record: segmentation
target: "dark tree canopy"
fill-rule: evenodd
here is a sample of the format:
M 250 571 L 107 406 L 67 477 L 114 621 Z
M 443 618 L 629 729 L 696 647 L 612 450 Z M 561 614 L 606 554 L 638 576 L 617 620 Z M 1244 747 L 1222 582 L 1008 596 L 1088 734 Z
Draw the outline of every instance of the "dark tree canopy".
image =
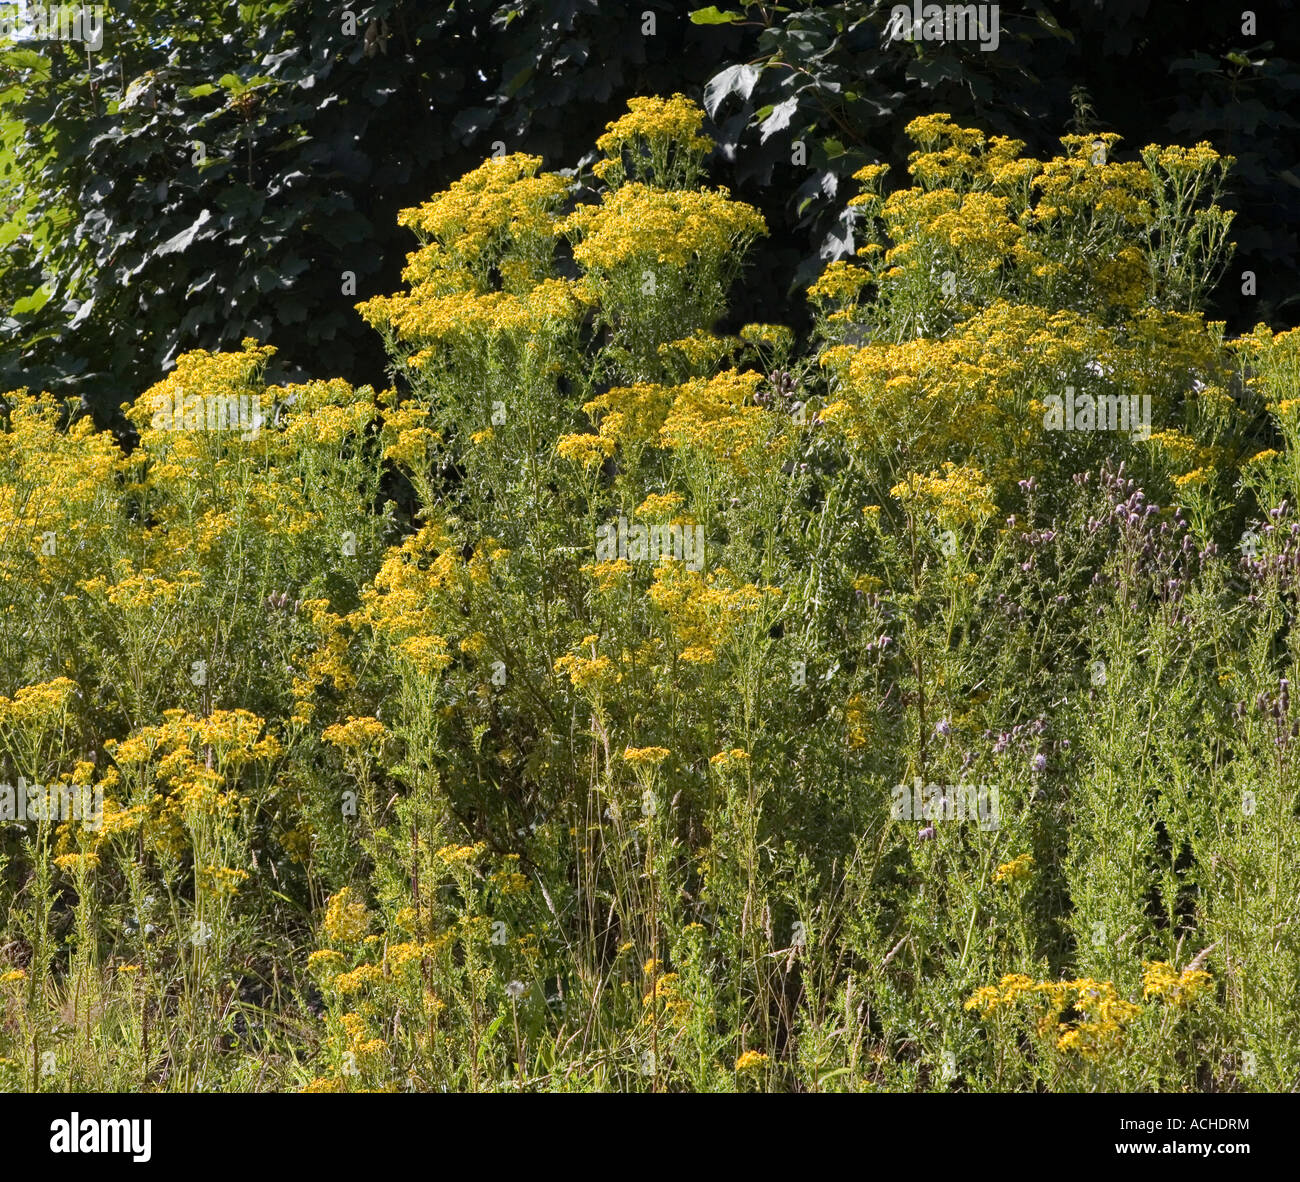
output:
M 84 396 L 102 413 L 137 395 L 185 349 L 231 347 L 248 335 L 276 344 L 286 376 L 336 372 L 364 382 L 384 380 L 380 346 L 353 311 L 359 299 L 394 288 L 411 241 L 395 212 L 442 188 L 492 153 L 526 151 L 556 162 L 576 160 L 631 95 L 681 92 L 703 102 L 716 126 L 712 176 L 761 209 L 771 229 L 733 305 L 742 319 L 784 301 L 794 321 L 805 313 L 798 291 L 854 244 L 849 175 L 868 162 L 889 162 L 901 181 L 906 163 L 905 125 L 918 114 L 939 111 L 1049 153 L 1065 131 L 1119 131 L 1129 152 L 1155 140 L 1208 141 L 1238 158 L 1231 189 L 1238 253 L 1213 307 L 1233 324 L 1295 323 L 1300 179 L 1295 167 L 1297 64 L 1277 51 L 1295 7 L 1289 0 L 1260 10 L 1251 34 L 1237 12 L 1167 0 L 1039 0 L 1003 13 L 996 53 L 974 42 L 906 41 L 890 33 L 891 4 L 879 2 L 687 8 L 661 0 L 598 4 L 593 0 L 331 3 L 319 0 L 163 5 L 151 0 L 115 4 L 99 53 L 72 42 L 23 43 L 0 53 L 1 316 L 8 345 L 0 361 L 0 387 L 23 385 Z M 1257 294 L 1241 295 L 1244 270 L 1256 273 Z

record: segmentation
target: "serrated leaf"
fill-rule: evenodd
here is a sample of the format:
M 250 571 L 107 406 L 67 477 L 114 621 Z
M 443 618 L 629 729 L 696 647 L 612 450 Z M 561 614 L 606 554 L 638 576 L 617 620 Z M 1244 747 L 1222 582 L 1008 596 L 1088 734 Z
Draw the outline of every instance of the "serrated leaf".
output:
M 725 99 L 732 94 L 738 94 L 742 100 L 748 100 L 761 73 L 761 67 L 745 64 L 730 67 L 716 75 L 706 84 L 704 92 L 704 106 L 711 119 L 715 118 L 718 110 Z
M 49 61 L 41 54 L 33 50 L 25 49 L 12 49 L 0 54 L 0 62 L 9 68 L 26 69 L 34 69 L 47 76 L 49 71 Z
M 189 247 L 197 234 L 211 219 L 212 215 L 208 209 L 204 209 L 194 223 L 186 229 L 175 235 L 156 250 L 155 255 L 160 256 L 183 251 Z
M 782 101 L 773 107 L 770 115 L 763 121 L 760 131 L 760 142 L 765 142 L 774 134 L 787 128 L 799 105 L 797 97 L 792 97 Z

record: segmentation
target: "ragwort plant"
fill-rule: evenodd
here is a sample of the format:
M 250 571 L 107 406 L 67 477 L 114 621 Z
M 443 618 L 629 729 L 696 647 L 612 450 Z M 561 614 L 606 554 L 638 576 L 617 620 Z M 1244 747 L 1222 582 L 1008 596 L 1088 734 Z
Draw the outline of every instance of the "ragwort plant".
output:
M 100 790 L 97 819 L 0 811 L 0 1075 L 6 1087 L 49 1090 L 1287 1090 L 1299 1083 L 1295 750 L 1295 577 L 1300 568 L 1300 366 L 1293 334 L 1230 341 L 1197 310 L 1225 262 L 1230 218 L 1217 203 L 1230 162 L 1208 148 L 1151 147 L 1124 161 L 1114 136 L 1068 137 L 1050 161 L 935 114 L 912 123 L 911 185 L 887 193 L 881 167 L 860 171 L 858 256 L 829 265 L 811 290 L 817 330 L 804 342 L 780 322 L 734 325 L 726 310 L 763 219 L 707 181 L 703 112 L 680 96 L 637 100 L 597 143 L 602 159 L 577 181 L 524 154 L 494 158 L 401 218 L 417 237 L 400 292 L 359 306 L 392 357 L 393 388 L 378 393 L 337 380 L 268 386 L 269 347 L 187 355 L 128 411 L 138 434 L 124 449 L 40 396 L 6 394 L 0 445 L 0 780 Z

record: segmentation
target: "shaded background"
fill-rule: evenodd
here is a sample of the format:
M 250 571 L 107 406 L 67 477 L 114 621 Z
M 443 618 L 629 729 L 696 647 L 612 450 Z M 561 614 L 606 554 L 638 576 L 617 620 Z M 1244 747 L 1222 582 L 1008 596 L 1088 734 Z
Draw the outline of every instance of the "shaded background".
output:
M 589 167 L 592 142 L 632 95 L 685 93 L 706 105 L 717 144 L 711 178 L 761 209 L 770 227 L 734 300 L 735 317 L 800 324 L 807 314 L 800 291 L 828 260 L 854 248 L 849 175 L 868 161 L 890 162 L 895 184 L 905 181 L 907 122 L 935 110 L 1051 155 L 1061 133 L 1119 131 L 1122 158 L 1150 142 L 1212 145 L 1238 158 L 1226 204 L 1237 210 L 1235 256 L 1209 310 L 1237 333 L 1262 320 L 1279 329 L 1300 322 L 1296 245 L 1300 190 L 1296 127 L 1300 66 L 1283 40 L 1297 19 L 1293 0 L 1253 8 L 1256 30 L 1244 33 L 1241 8 L 1173 0 L 1070 0 L 1001 7 L 999 45 L 887 42 L 890 3 L 686 6 L 660 0 L 624 4 L 579 0 L 343 3 L 300 0 L 235 5 L 219 0 L 175 6 L 151 0 L 110 4 L 101 52 L 67 42 L 17 43 L 0 54 L 0 391 L 25 386 L 84 400 L 102 423 L 155 382 L 184 350 L 230 348 L 249 335 L 278 346 L 276 379 L 343 376 L 356 383 L 386 383 L 381 344 L 353 310 L 360 299 L 395 290 L 414 237 L 396 226 L 396 212 L 439 191 L 494 151 L 530 151 L 554 169 Z M 1241 295 L 1242 271 L 1256 272 L 1257 295 Z M 800 140 L 807 162 L 791 163 Z

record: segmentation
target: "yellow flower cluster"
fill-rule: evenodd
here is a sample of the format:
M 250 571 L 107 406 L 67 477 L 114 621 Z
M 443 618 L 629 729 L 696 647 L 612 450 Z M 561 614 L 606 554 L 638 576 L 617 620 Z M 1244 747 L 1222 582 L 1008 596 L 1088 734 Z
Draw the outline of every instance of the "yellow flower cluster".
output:
M 381 1057 L 388 1047 L 386 1041 L 378 1038 L 367 1038 L 368 1030 L 364 1019 L 358 1013 L 346 1013 L 339 1020 L 347 1040 L 348 1048 L 354 1059 L 356 1066 L 362 1070 L 376 1070 L 380 1065 Z
M 599 418 L 599 439 L 610 449 L 603 454 L 612 454 L 615 445 L 654 444 L 658 442 L 659 433 L 673 405 L 675 394 L 674 387 L 648 383 L 640 383 L 632 386 L 612 388 L 585 404 L 584 408 L 590 416 L 603 411 Z M 569 440 L 590 439 L 590 436 L 568 436 Z
M 625 584 L 632 572 L 632 564 L 626 559 L 614 559 L 607 561 L 584 565 L 581 570 L 595 581 L 598 593 L 604 594 L 617 589 Z
M 417 286 L 411 292 L 387 297 L 377 297 L 359 306 L 366 320 L 380 330 L 391 329 L 399 339 L 426 348 L 434 344 L 441 347 L 438 357 L 483 356 L 488 347 L 507 340 L 521 344 L 529 339 L 560 335 L 576 328 L 585 312 L 588 299 L 585 288 L 576 281 L 547 277 L 520 296 L 506 291 L 473 292 L 466 291 L 432 294 Z
M 608 457 L 612 456 L 617 446 L 616 438 L 603 434 L 566 434 L 557 440 L 556 453 L 560 458 L 580 465 L 585 468 L 600 467 Z
M 698 330 L 690 336 L 662 344 L 657 349 L 658 354 L 667 360 L 680 360 L 687 375 L 706 375 L 736 349 L 736 340 Z
M 94 599 L 104 601 L 116 608 L 137 611 L 156 611 L 174 604 L 196 592 L 200 586 L 198 572 L 188 571 L 182 572 L 179 581 L 173 581 L 159 575 L 150 567 L 134 573 L 125 573 L 117 583 L 110 584 L 101 576 L 79 582 L 78 588 Z
M 0 696 L 0 727 L 30 728 L 47 726 L 55 722 L 62 716 L 77 688 L 69 678 L 61 678 L 18 689 L 12 699 Z
M 422 470 L 427 463 L 432 449 L 441 439 L 437 432 L 428 426 L 429 417 L 427 409 L 417 404 L 408 404 L 402 407 L 391 409 L 384 415 L 382 436 L 384 443 L 384 458 L 392 460 L 409 470 Z
M 369 931 L 370 916 L 364 902 L 357 898 L 353 887 L 344 887 L 333 895 L 327 903 L 322 929 L 324 936 L 332 942 L 346 944 L 357 942 Z
M 1038 222 L 1050 225 L 1058 221 L 1092 220 L 1094 214 L 1100 215 L 1123 234 L 1134 236 L 1152 223 L 1155 184 L 1149 170 L 1142 162 L 1114 163 L 1108 159 L 1120 137 L 1111 133 L 1091 135 L 1070 135 L 1060 140 L 1067 153 L 1046 162 L 1033 183 L 1041 195 L 1034 212 Z
M 101 838 L 141 825 L 150 843 L 176 857 L 192 846 L 195 829 L 205 828 L 205 818 L 233 816 L 240 801 L 238 778 L 245 766 L 271 761 L 282 752 L 278 738 L 266 732 L 265 720 L 245 710 L 217 710 L 206 716 L 196 716 L 177 708 L 164 711 L 162 724 L 138 728 L 122 741 L 110 740 L 104 743 L 127 782 L 138 784 L 139 800 L 126 810 L 106 798 Z
M 647 1011 L 656 1010 L 659 1018 L 679 1031 L 685 1028 L 692 1010 L 692 1000 L 677 972 L 660 974 L 658 961 L 653 960 L 647 963 L 647 972 L 651 979 L 651 985 L 643 997 L 643 1005 Z M 652 1015 L 648 1011 L 645 1018 L 650 1019 Z
M 450 844 L 438 850 L 436 856 L 443 864 L 449 867 L 469 864 L 481 856 L 487 848 L 485 843 L 477 843 L 473 845 L 464 845 Z
M 1215 195 L 1229 161 L 1204 144 L 1194 149 L 1145 149 L 1140 162 L 1116 163 L 1109 158 L 1118 136 L 1064 136 L 1061 154 L 1045 162 L 1022 158 L 1023 143 L 958 126 L 944 113 L 914 119 L 906 131 L 919 148 L 908 158 L 913 187 L 882 196 L 883 166 L 868 166 L 857 174 L 864 191 L 851 202 L 867 213 L 859 262 L 831 262 L 808 293 L 831 325 L 853 322 L 864 287 L 878 288 L 877 314 L 912 316 L 884 334 L 895 344 L 892 357 L 879 369 L 884 390 L 871 391 L 885 423 L 919 392 L 907 352 L 934 360 L 933 374 L 953 373 L 957 384 L 979 376 L 963 369 L 982 360 L 968 348 L 942 348 L 953 341 L 909 341 L 935 315 L 909 311 L 917 305 L 942 305 L 938 323 L 966 336 L 970 319 L 999 307 L 994 319 L 1033 317 L 1033 304 L 1087 313 L 1072 325 L 1059 321 L 1083 346 L 1075 366 L 1055 370 L 1056 379 L 1102 357 L 1082 337 L 1122 318 L 1147 312 L 1160 277 L 1176 276 L 1181 264 L 1164 257 L 1155 219 L 1189 217 L 1197 194 Z M 950 412 L 935 416 L 925 432 L 935 444 L 943 423 L 960 422 L 965 434 L 989 441 L 1014 429 L 1024 410 L 1024 396 L 962 397 L 957 388 Z M 1215 206 L 1194 214 L 1207 258 L 1214 253 L 1230 219 Z M 985 338 L 993 325 L 982 322 L 965 344 Z M 926 374 L 919 388 L 934 397 Z M 863 423 L 863 433 L 873 432 L 879 423 Z M 1021 373 L 1019 390 L 1033 387 Z M 1012 412 L 1008 419 L 988 411 Z
M 649 591 L 650 599 L 664 616 L 679 647 L 680 659 L 689 663 L 712 664 L 746 618 L 756 614 L 767 599 L 780 597 L 782 591 L 776 587 L 759 588 L 750 582 L 739 586 L 725 567 L 706 573 L 687 570 L 680 562 L 659 562 L 654 568 L 654 582 Z
M 199 455 L 193 432 L 175 430 L 174 410 L 179 400 L 183 421 L 192 411 L 205 430 L 208 424 L 207 407 L 220 404 L 215 401 L 262 393 L 262 374 L 276 351 L 273 346 L 259 346 L 254 339 L 243 340 L 241 352 L 215 353 L 195 349 L 178 357 L 174 369 L 133 403 L 124 406 L 124 412 L 140 431 L 141 445 L 147 454 L 161 462 L 173 451 L 184 457 Z M 159 416 L 164 408 L 172 412 L 164 419 Z
M 53 859 L 55 865 L 67 872 L 74 875 L 87 872 L 98 867 L 101 862 L 97 853 L 90 852 L 61 855 Z
M 1014 1009 L 1022 998 L 1031 999 L 1043 1006 L 1037 1017 L 1036 1028 L 1040 1036 L 1054 1038 L 1057 1050 L 1078 1053 L 1087 1058 L 1094 1058 L 1123 1045 L 1125 1027 L 1140 1013 L 1140 1007 L 1119 997 L 1112 983 L 1085 978 L 1073 980 L 1036 982 L 1021 973 L 1003 976 L 998 986 L 983 986 L 963 1004 L 966 1010 L 977 1010 L 986 1018 L 1003 1009 Z M 1074 1021 L 1060 1021 L 1068 1009 L 1079 1015 Z
M 44 585 L 74 566 L 74 552 L 101 552 L 113 529 L 117 501 L 115 481 L 122 478 L 128 463 L 109 432 L 97 432 L 89 415 L 63 429 L 58 428 L 59 409 L 52 401 L 12 390 L 0 399 L 8 408 L 0 438 L 0 585 L 19 580 Z M 0 613 L 12 618 L 19 609 L 8 589 L 0 595 Z M 46 536 L 52 532 L 61 543 L 52 552 L 45 547 Z M 77 551 L 66 543 L 74 536 L 77 540 Z
M 895 192 L 883 204 L 882 215 L 888 234 L 898 244 L 884 254 L 886 264 L 900 264 L 901 271 L 925 267 L 920 252 L 914 250 L 914 242 L 925 241 L 947 251 L 951 267 L 991 275 L 1009 262 L 1025 231 L 1011 217 L 1008 197 L 982 192 L 960 194 L 949 189 L 923 190 L 912 189 Z
M 623 753 L 623 759 L 634 766 L 643 767 L 657 767 L 667 759 L 671 753 L 667 748 L 652 746 L 641 748 L 635 748 L 628 746 Z
M 612 454 L 616 445 L 624 447 L 661 446 L 701 453 L 739 475 L 749 474 L 761 463 L 773 420 L 753 400 L 763 378 L 758 372 L 729 369 L 710 378 L 692 378 L 677 386 L 644 383 L 610 389 L 584 405 L 587 413 L 599 419 L 598 435 L 565 435 L 556 450 L 565 458 L 591 465 Z
M 616 667 L 609 657 L 595 654 L 599 638 L 594 634 L 584 637 L 575 647 L 575 651 L 558 658 L 554 666 L 555 672 L 567 675 L 573 686 L 580 691 L 598 694 L 608 685 L 620 679 Z M 623 566 L 631 566 L 624 560 Z
M 318 629 L 319 636 L 315 650 L 308 659 L 306 670 L 293 678 L 293 690 L 296 703 L 293 720 L 303 723 L 309 722 L 314 711 L 313 697 L 328 678 L 337 690 L 351 689 L 356 683 L 356 676 L 349 663 L 349 651 L 352 635 L 352 617 L 341 617 L 330 611 L 326 599 L 305 600 L 301 606 L 304 616 Z
M 995 509 L 991 490 L 978 469 L 958 466 L 946 461 L 942 473 L 933 472 L 928 475 L 913 475 L 890 490 L 891 494 L 910 508 L 924 513 L 943 526 L 977 526 L 994 513 Z
M 849 747 L 856 750 L 866 747 L 875 728 L 873 716 L 861 694 L 852 694 L 845 704 L 844 716 L 846 739 Z
M 517 869 L 520 860 L 519 855 L 511 854 L 502 859 L 505 868 L 490 875 L 490 881 L 503 896 L 507 897 L 524 894 L 529 891 L 531 885 L 529 879 Z
M 1156 961 L 1143 963 L 1143 998 L 1159 998 L 1178 1008 L 1186 1008 L 1213 991 L 1213 978 L 1209 973 L 1197 967 L 1190 967 L 1180 973 L 1166 962 Z
M 632 272 L 639 286 L 643 268 L 667 273 L 681 271 L 710 259 L 719 264 L 742 252 L 753 239 L 767 232 L 762 216 L 750 205 L 730 200 L 726 190 L 658 190 L 635 181 L 604 195 L 600 204 L 579 206 L 561 225 L 565 233 L 575 238 L 574 257 L 587 272 L 607 279 L 621 272 Z
M 653 97 L 637 97 L 629 100 L 627 114 L 608 124 L 606 133 L 597 139 L 597 148 L 609 154 L 617 152 L 626 144 L 634 140 L 678 142 L 689 148 L 707 152 L 712 149 L 714 143 L 707 137 L 699 134 L 704 113 L 697 105 L 680 93 L 668 99 Z
M 836 260 L 827 265 L 818 278 L 810 287 L 808 292 L 810 300 L 816 304 L 852 308 L 856 303 L 864 288 L 872 279 L 871 271 L 845 260 Z
M 743 325 L 739 333 L 740 339 L 748 344 L 770 350 L 778 356 L 784 356 L 790 352 L 794 345 L 794 334 L 787 326 L 763 323 Z
M 239 868 L 206 865 L 197 868 L 196 875 L 200 890 L 214 896 L 230 898 L 237 894 L 242 883 L 249 878 L 249 872 Z
M 700 172 L 703 159 L 713 148 L 713 141 L 700 133 L 705 112 L 681 93 L 668 98 L 640 97 L 629 99 L 627 114 L 608 124 L 606 132 L 595 142 L 606 158 L 592 170 L 610 185 L 617 186 L 628 176 L 663 185 L 673 184 L 684 187 L 694 184 Z
M 682 506 L 684 499 L 681 494 L 673 492 L 664 494 L 651 494 L 637 507 L 636 516 L 643 521 L 662 521 L 670 519 L 676 511 Z
M 1019 856 L 1007 863 L 1001 865 L 994 871 L 993 880 L 995 884 L 1011 883 L 1028 879 L 1032 874 L 1035 859 L 1027 853 Z
M 362 591 L 362 607 L 350 618 L 353 622 L 369 624 L 378 634 L 387 638 L 406 661 L 423 674 L 434 674 L 453 662 L 446 639 L 437 632 L 439 598 L 459 585 L 468 576 L 463 558 L 453 547 L 449 535 L 440 523 L 429 522 L 386 555 L 370 587 Z
M 487 160 L 430 201 L 399 213 L 398 223 L 414 230 L 424 246 L 410 257 L 403 279 L 429 296 L 459 291 L 485 292 L 490 290 L 488 275 L 502 260 L 515 264 L 500 271 L 506 291 L 524 293 L 549 273 L 550 254 L 556 234 L 555 213 L 567 192 L 567 182 L 559 174 L 541 172 L 542 158 L 520 154 Z
M 387 735 L 387 730 L 379 720 L 371 717 L 350 717 L 346 722 L 332 725 L 322 732 L 321 739 L 340 748 L 359 752 L 376 749 Z
M 750 474 L 758 465 L 761 448 L 770 430 L 771 418 L 752 400 L 763 378 L 759 373 L 728 370 L 709 379 L 693 379 L 676 389 L 674 401 L 659 432 L 660 439 L 670 447 L 701 452 L 738 475 Z

